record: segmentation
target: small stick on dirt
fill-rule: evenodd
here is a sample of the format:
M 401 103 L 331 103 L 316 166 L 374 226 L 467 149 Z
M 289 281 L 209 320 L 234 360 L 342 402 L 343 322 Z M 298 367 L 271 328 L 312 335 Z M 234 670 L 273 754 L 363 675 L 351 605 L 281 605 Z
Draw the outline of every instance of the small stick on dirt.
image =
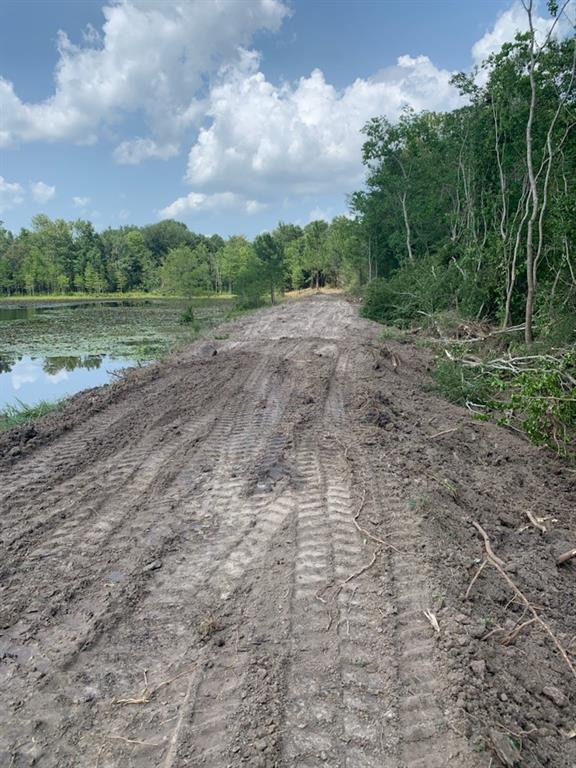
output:
M 473 521 L 474 527 L 478 530 L 482 537 L 484 541 L 486 552 L 490 561 L 501 568 L 504 568 L 504 562 L 496 556 L 492 549 L 490 541 L 486 533 L 479 523 Z
M 536 518 L 530 510 L 526 510 L 526 515 L 533 526 L 541 531 L 544 535 L 547 531 L 546 527 L 540 522 L 538 518 Z
M 428 437 L 431 440 L 444 435 L 452 433 L 456 431 L 460 428 L 461 425 L 456 426 L 456 427 L 440 431 Z
M 576 677 L 576 669 L 567 654 L 565 650 L 546 622 L 540 616 L 528 599 L 506 572 L 502 561 L 493 552 L 488 536 L 479 523 L 474 521 L 473 524 L 482 536 L 489 561 L 519 598 L 523 601 L 527 608 L 533 616 L 535 621 L 540 625 L 549 636 L 558 650 L 575 679 Z
M 483 636 L 482 636 L 481 640 L 484 641 L 486 640 L 493 635 L 499 632 L 505 632 L 505 630 L 501 627 L 496 627 L 493 629 Z
M 341 581 L 340 589 L 346 584 L 366 571 L 373 566 L 378 556 L 381 552 L 381 549 L 376 549 L 373 554 L 371 561 L 366 565 L 356 572 L 347 577 L 342 583 Z
M 564 553 L 558 557 L 556 563 L 558 566 L 576 557 L 576 548 Z
M 119 740 L 125 743 L 151 747 L 159 747 L 163 745 L 165 741 L 157 742 L 148 742 L 132 739 L 117 735 L 105 734 L 106 738 L 113 740 Z
M 509 645 L 513 642 L 523 629 L 533 624 L 537 619 L 533 618 L 524 622 L 519 625 L 513 630 L 501 641 L 502 645 Z
M 465 595 L 465 599 L 468 599 L 472 588 L 474 584 L 481 574 L 484 569 L 488 563 L 488 562 L 485 558 L 482 563 L 479 567 L 471 581 L 466 591 Z
M 152 698 L 158 691 L 179 679 L 191 673 L 195 668 L 195 666 L 167 680 L 163 681 L 153 688 L 148 690 L 147 670 L 144 671 L 145 687 L 138 698 L 134 698 L 116 700 L 114 704 L 129 705 L 148 704 Z
M 361 503 L 356 513 L 353 518 L 353 522 L 358 531 L 377 543 L 381 544 L 382 546 L 390 548 L 400 554 L 400 550 L 388 542 L 372 534 L 364 528 L 358 524 L 358 519 L 364 507 L 366 498 L 366 490 L 364 487 Z

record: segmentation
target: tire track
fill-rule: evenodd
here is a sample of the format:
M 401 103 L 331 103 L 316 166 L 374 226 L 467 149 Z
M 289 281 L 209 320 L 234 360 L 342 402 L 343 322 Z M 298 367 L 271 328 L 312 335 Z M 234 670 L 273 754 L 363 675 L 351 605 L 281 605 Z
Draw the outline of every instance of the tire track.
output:
M 395 596 L 394 602 L 397 609 L 395 639 L 398 656 L 398 679 L 400 696 L 398 704 L 399 751 L 400 764 L 416 768 L 441 768 L 460 765 L 466 750 L 462 739 L 449 728 L 449 722 L 441 704 L 443 670 L 438 665 L 434 632 L 424 614 L 424 610 L 431 610 L 433 605 L 429 587 L 431 574 L 421 567 L 415 573 L 413 556 L 423 544 L 418 520 L 400 494 L 397 478 L 380 474 L 378 486 L 380 498 L 385 500 L 383 507 L 385 528 L 398 551 L 391 551 L 390 557 Z
M 11 541 L 1 593 L 11 625 L 0 626 L 0 759 L 18 768 L 35 763 L 47 768 L 117 768 L 251 767 L 256 768 L 432 768 L 473 765 L 464 745 L 453 733 L 441 700 L 444 671 L 437 658 L 435 637 L 422 612 L 430 606 L 429 575 L 420 553 L 421 535 L 417 515 L 406 507 L 390 455 L 384 471 L 372 454 L 382 455 L 381 445 L 354 407 L 363 397 L 374 361 L 347 327 L 355 321 L 349 304 L 315 298 L 258 313 L 235 323 L 234 337 L 217 348 L 206 341 L 193 346 L 163 379 L 144 382 L 135 401 L 122 400 L 89 420 L 90 436 L 75 430 L 14 465 L 7 480 L 14 494 L 5 520 L 4 539 Z M 362 526 L 386 538 L 399 552 L 363 536 L 353 522 L 364 488 L 369 490 L 362 508 Z M 34 502 L 27 502 L 24 472 L 37 456 L 43 462 L 32 479 Z M 52 486 L 42 491 L 42 477 Z
M 218 461 L 205 484 L 208 488 L 201 506 L 204 519 L 210 517 L 211 529 L 218 520 L 218 546 L 204 549 L 204 555 L 199 554 L 171 571 L 165 594 L 156 590 L 152 593 L 151 604 L 145 599 L 132 616 L 137 632 L 140 628 L 139 617 L 154 613 L 157 626 L 152 633 L 159 645 L 166 625 L 173 621 L 179 607 L 193 604 L 203 589 L 199 577 L 218 592 L 218 602 L 230 594 L 234 585 L 290 510 L 280 505 L 270 505 L 270 496 L 266 494 L 257 502 L 253 500 L 251 512 L 238 507 L 238 497 L 245 488 L 251 465 L 257 465 L 259 456 L 264 453 L 267 460 L 281 452 L 284 443 L 273 433 L 286 407 L 293 385 L 288 379 L 280 382 L 266 369 L 267 363 L 263 357 L 261 366 L 253 370 L 245 385 L 247 397 L 239 397 L 232 400 L 201 450 L 204 461 Z M 85 646 L 87 641 L 94 642 L 93 626 L 104 621 L 98 632 L 102 634 L 109 605 L 105 605 L 101 617 L 93 615 L 90 624 L 76 639 L 76 648 Z M 120 637 L 108 634 L 116 658 L 120 647 L 134 648 L 135 642 L 130 633 L 124 638 L 126 616 L 119 626 Z M 177 497 L 189 490 L 190 477 L 177 474 L 175 486 L 167 489 L 162 483 L 163 496 Z M 181 522 L 181 527 L 190 523 L 190 514 L 197 506 L 193 500 L 197 494 L 195 489 L 190 502 L 173 510 Z M 69 623 L 44 635 L 44 645 L 59 638 L 53 634 L 61 629 L 65 636 Z M 159 544 L 159 552 L 175 539 L 173 533 Z M 176 636 L 186 636 L 185 624 L 174 627 Z M 77 658 L 68 677 L 75 679 L 79 662 Z M 137 596 L 127 591 L 124 602 Z M 104 665 L 110 667 L 113 661 L 103 658 Z M 59 682 L 54 689 L 56 694 L 62 688 Z M 237 470 L 229 477 L 230 466 Z M 170 660 L 174 659 L 174 649 L 172 645 Z M 145 507 L 152 513 L 152 504 Z M 139 519 L 145 510 L 139 509 Z M 254 429 L 259 436 L 254 438 Z M 118 617 L 119 609 L 113 613 Z

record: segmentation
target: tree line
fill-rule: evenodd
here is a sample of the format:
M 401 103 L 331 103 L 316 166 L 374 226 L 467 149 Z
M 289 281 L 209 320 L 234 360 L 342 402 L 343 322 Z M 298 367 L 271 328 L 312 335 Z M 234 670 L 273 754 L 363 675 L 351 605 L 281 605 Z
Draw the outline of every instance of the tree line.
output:
M 246 303 L 254 305 L 267 293 L 273 302 L 282 291 L 326 284 L 341 286 L 351 282 L 355 268 L 353 254 L 361 250 L 356 223 L 344 216 L 335 218 L 330 224 L 322 220 L 313 221 L 303 227 L 282 222 L 272 231 L 257 236 L 253 242 L 239 235 L 225 239 L 217 235 L 207 236 L 190 231 L 184 223 L 168 220 L 142 227 L 129 226 L 97 232 L 92 223 L 84 220 L 66 221 L 39 214 L 17 236 L 0 225 L 0 295 L 90 293 L 141 291 L 170 293 L 188 296 L 212 292 L 239 293 Z

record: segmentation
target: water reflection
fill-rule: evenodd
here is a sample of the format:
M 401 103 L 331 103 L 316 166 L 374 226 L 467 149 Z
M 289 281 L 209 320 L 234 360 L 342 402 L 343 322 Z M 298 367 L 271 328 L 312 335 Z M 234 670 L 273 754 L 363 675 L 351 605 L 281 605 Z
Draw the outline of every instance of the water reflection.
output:
M 134 365 L 134 360 L 123 358 L 115 358 L 105 355 L 81 355 L 76 356 L 52 356 L 36 358 L 25 356 L 12 359 L 0 358 L 0 409 L 19 400 L 31 406 L 41 400 L 55 400 L 75 393 L 83 389 L 102 385 L 110 382 L 116 372 Z
M 56 303 L 43 306 L 39 305 L 0 306 L 0 321 L 32 320 L 38 315 L 57 312 L 61 310 L 75 310 L 79 309 L 96 308 L 143 307 L 152 306 L 155 302 L 147 299 L 139 300 L 126 300 L 116 300 L 80 302 L 69 301 Z M 159 305 L 164 302 L 159 301 L 155 301 Z

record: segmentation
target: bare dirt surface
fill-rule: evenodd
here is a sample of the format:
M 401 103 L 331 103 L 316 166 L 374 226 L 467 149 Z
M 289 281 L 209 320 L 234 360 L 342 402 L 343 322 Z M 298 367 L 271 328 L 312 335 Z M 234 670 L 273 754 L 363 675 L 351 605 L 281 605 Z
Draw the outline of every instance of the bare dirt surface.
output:
M 380 327 L 358 318 L 354 307 L 343 299 L 320 296 L 261 311 L 224 326 L 161 365 L 133 371 L 114 385 L 80 394 L 60 413 L 0 437 L 0 765 L 109 768 L 280 766 L 359 768 L 470 768 L 509 765 L 573 768 L 576 764 L 576 678 L 568 666 L 576 661 L 576 562 L 556 566 L 556 554 L 576 546 L 574 472 L 496 425 L 473 422 L 466 412 L 430 394 L 425 351 L 380 340 Z M 565 659 L 537 622 L 513 631 L 533 616 L 492 566 L 485 567 L 466 598 L 466 591 L 485 554 L 474 521 L 483 525 L 508 573 L 539 612 L 566 651 Z M 528 522 L 526 510 L 545 520 L 543 533 Z M 424 611 L 438 619 L 438 633 Z

